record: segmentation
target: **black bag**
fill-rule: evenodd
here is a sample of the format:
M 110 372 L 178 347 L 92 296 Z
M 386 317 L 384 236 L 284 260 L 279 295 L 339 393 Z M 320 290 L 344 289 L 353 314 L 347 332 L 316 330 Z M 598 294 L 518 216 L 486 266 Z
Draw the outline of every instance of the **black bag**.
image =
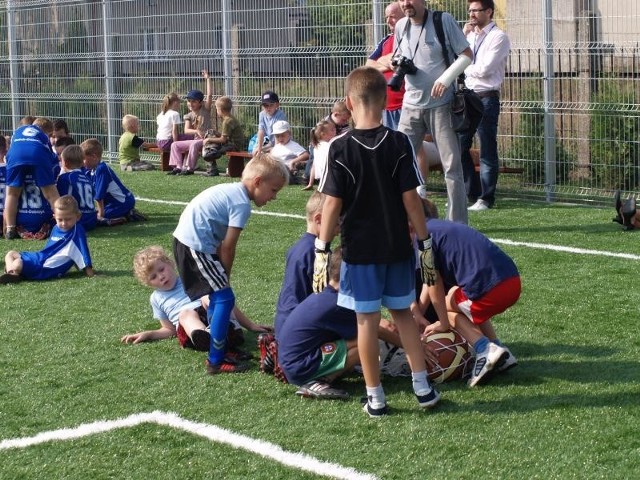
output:
M 481 98 L 472 90 L 467 88 L 464 83 L 465 76 L 463 72 L 458 78 L 458 87 L 454 94 L 451 104 L 450 120 L 452 129 L 457 133 L 463 133 L 470 130 L 475 131 L 480 123 L 484 109 Z M 446 40 L 442 22 L 442 11 L 433 11 L 433 21 L 437 37 L 442 47 L 444 60 L 447 68 L 451 65 L 446 44 Z
M 472 131 L 476 130 L 483 116 L 483 104 L 481 99 L 474 91 L 467 88 L 464 84 L 455 91 L 453 99 L 451 103 L 451 110 L 450 117 L 452 129 L 456 132 L 461 133 L 471 130 Z

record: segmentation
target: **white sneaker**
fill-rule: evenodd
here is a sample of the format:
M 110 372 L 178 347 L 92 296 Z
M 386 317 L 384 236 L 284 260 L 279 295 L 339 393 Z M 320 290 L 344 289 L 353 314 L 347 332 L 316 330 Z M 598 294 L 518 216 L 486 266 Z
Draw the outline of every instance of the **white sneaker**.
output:
M 473 387 L 490 377 L 486 375 L 496 367 L 500 366 L 506 361 L 509 350 L 490 341 L 488 347 L 481 353 L 476 355 L 474 367 L 470 378 L 468 382 L 468 387 Z
M 499 372 L 504 372 L 512 368 L 517 366 L 518 363 L 516 357 L 511 353 L 509 349 L 505 347 L 506 350 L 508 355 L 504 361 L 501 365 L 496 366 L 496 371 Z
M 478 199 L 475 204 L 469 207 L 468 208 L 469 211 L 482 211 L 487 210 L 491 207 L 489 205 L 486 201 L 479 199 Z

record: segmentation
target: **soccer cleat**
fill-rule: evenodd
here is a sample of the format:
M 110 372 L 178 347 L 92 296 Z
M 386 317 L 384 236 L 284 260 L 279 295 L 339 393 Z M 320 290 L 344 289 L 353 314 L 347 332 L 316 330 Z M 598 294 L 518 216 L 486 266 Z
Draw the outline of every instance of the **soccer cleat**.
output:
M 510 369 L 517 366 L 518 363 L 516 357 L 511 353 L 509 349 L 505 347 L 507 351 L 508 356 L 506 358 L 503 363 L 495 368 L 496 372 L 505 372 Z
M 349 395 L 346 391 L 332 387 L 329 383 L 324 382 L 317 380 L 312 380 L 299 387 L 295 394 L 307 398 L 321 399 L 334 400 L 334 399 L 343 400 L 348 399 Z
M 179 168 L 173 168 L 173 169 L 167 172 L 166 175 L 179 175 L 181 173 L 181 169 Z
M 490 377 L 489 373 L 495 368 L 499 368 L 506 360 L 508 356 L 508 350 L 490 341 L 489 344 L 482 353 L 476 354 L 475 364 L 470 378 L 468 382 L 468 387 L 473 387 L 489 379 Z
M 385 403 L 382 407 L 378 408 L 373 408 L 370 402 L 368 397 L 361 398 L 361 402 L 363 405 L 363 410 L 368 414 L 370 418 L 380 418 L 389 414 L 389 410 L 388 406 L 385 401 Z
M 5 239 L 8 240 L 18 239 L 21 238 L 19 233 L 18 232 L 15 227 L 11 228 L 7 227 L 5 234 Z
M 192 175 L 195 173 L 191 170 L 183 170 L 177 175 L 184 176 Z
M 250 360 L 254 357 L 252 354 L 243 350 L 233 347 L 235 348 L 228 348 L 225 354 L 225 358 L 229 358 L 235 361 L 245 361 Z
M 432 387 L 428 392 L 423 394 L 421 393 L 415 393 L 416 397 L 421 408 L 432 408 L 438 404 L 440 400 L 440 395 L 436 389 Z
M 222 362 L 218 364 L 211 364 L 207 358 L 205 362 L 207 374 L 212 375 L 223 373 L 242 373 L 248 370 L 249 368 L 247 364 L 236 362 L 226 357 Z
M 131 222 L 143 221 L 147 221 L 148 220 L 147 216 L 146 216 L 136 209 L 134 208 L 128 213 L 127 218 L 127 220 Z
M 191 336 L 191 341 L 196 351 L 208 352 L 210 347 L 210 333 L 203 329 L 197 329 L 192 331 Z
M 264 373 L 273 373 L 275 366 L 273 359 L 269 350 L 269 344 L 275 340 L 273 334 L 267 333 L 263 333 L 258 336 L 258 347 L 260 351 L 260 371 Z
M 214 167 L 209 169 L 208 169 L 204 175 L 208 177 L 212 177 L 219 176 L 220 174 L 219 169 Z
M 13 274 L 5 273 L 1 275 L 0 276 L 0 284 L 2 284 L 19 283 L 22 279 L 19 275 Z

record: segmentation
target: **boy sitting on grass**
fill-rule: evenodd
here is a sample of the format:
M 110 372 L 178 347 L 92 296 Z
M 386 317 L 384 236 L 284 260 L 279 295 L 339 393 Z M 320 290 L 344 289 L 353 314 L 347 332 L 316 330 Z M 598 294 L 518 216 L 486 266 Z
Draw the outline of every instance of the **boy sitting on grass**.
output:
M 235 303 L 235 297 L 229 283 L 229 278 L 235 257 L 237 243 L 251 213 L 251 202 L 260 207 L 273 200 L 288 180 L 288 171 L 279 161 L 267 154 L 259 154 L 250 161 L 245 168 L 240 182 L 218 184 L 203 191 L 190 201 L 182 213 L 174 233 L 173 252 L 185 290 L 191 301 L 205 296 L 209 297 L 207 316 L 210 327 L 211 341 L 206 366 L 208 374 L 245 372 L 247 366 L 226 356 L 226 336 L 232 310 Z
M 89 231 L 95 228 L 97 221 L 97 214 L 93 197 L 93 186 L 89 177 L 83 168 L 83 161 L 84 155 L 82 149 L 79 145 L 69 145 L 62 151 L 61 156 L 63 171 L 57 178 L 57 188 L 60 195 L 68 194 L 73 196 L 78 203 L 82 215 L 80 221 L 85 231 Z
M 109 166 L 101 161 L 103 149 L 98 139 L 87 139 L 81 145 L 83 151 L 85 167 L 94 187 L 94 199 L 96 203 L 98 226 L 110 226 L 119 225 L 131 221 L 143 221 L 147 218 L 135 209 L 135 199 L 132 193 L 126 188 L 118 177 Z
M 0 284 L 17 283 L 23 279 L 32 280 L 44 280 L 61 277 L 74 265 L 89 277 L 93 278 L 94 274 L 85 232 L 83 228 L 78 222 L 81 216 L 76 200 L 70 195 L 65 195 L 58 198 L 54 203 L 53 213 L 56 223 L 43 250 L 36 252 L 25 252 L 9 251 L 5 258 L 5 274 L 0 277 Z
M 142 138 L 138 137 L 139 127 L 139 118 L 133 115 L 127 114 L 122 118 L 122 127 L 124 131 L 119 140 L 118 147 L 118 153 L 121 171 L 145 171 L 155 169 L 154 165 L 148 162 L 140 160 L 140 147 L 151 146 L 147 143 Z
M 207 297 L 193 301 L 189 299 L 177 274 L 174 262 L 161 246 L 150 246 L 139 251 L 135 256 L 133 262 L 135 277 L 144 285 L 154 288 L 150 298 L 150 302 L 154 316 L 160 323 L 160 328 L 125 335 L 121 338 L 121 342 L 134 344 L 150 341 L 159 340 L 176 336 L 180 345 L 184 348 L 190 348 L 200 351 L 209 351 L 210 335 L 207 329 L 206 307 L 209 305 Z M 265 331 L 266 327 L 254 324 L 236 306 L 233 313 L 240 323 L 232 321 L 230 325 L 227 338 L 228 348 L 227 354 L 246 354 L 236 348 L 244 342 L 241 326 L 254 331 Z

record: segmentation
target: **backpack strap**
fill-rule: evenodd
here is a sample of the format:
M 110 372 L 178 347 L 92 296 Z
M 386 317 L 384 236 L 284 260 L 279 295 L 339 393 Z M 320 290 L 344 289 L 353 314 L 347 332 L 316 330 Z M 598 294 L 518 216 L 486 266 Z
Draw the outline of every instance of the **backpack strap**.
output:
M 443 26 L 442 17 L 443 11 L 432 11 L 433 17 L 433 21 L 436 35 L 442 47 L 442 52 L 445 63 L 448 68 L 452 63 L 450 59 L 446 41 L 446 37 Z M 458 78 L 458 83 L 463 83 L 466 77 L 463 71 Z M 454 59 L 458 57 L 455 55 Z

